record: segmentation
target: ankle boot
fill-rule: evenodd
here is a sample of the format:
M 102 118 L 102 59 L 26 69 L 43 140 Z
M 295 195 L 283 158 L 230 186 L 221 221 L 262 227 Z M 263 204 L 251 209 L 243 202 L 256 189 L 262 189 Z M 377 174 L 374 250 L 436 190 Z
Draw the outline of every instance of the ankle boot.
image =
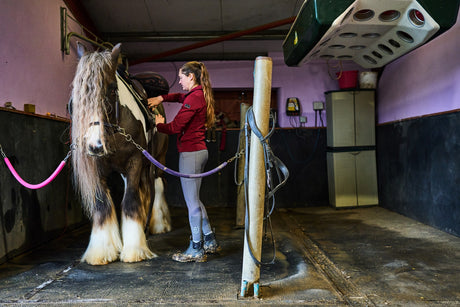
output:
M 207 258 L 203 248 L 203 241 L 197 242 L 193 242 L 193 240 L 190 240 L 190 242 L 189 246 L 186 251 L 181 253 L 177 253 L 172 256 L 172 259 L 179 262 L 206 262 Z
M 213 232 L 210 233 L 204 236 L 204 245 L 203 243 L 204 252 L 207 254 L 213 254 L 218 252 L 222 249 L 221 248 L 218 243 Z

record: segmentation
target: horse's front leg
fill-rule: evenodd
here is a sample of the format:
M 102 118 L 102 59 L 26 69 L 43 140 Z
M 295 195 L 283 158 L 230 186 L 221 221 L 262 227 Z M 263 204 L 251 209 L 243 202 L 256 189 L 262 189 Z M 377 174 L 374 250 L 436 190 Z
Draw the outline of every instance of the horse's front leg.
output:
M 139 174 L 132 174 L 122 178 L 125 180 L 125 193 L 122 202 L 122 226 L 123 248 L 119 259 L 124 262 L 135 262 L 153 258 L 157 256 L 148 247 L 146 237 L 144 231 L 144 224 L 146 220 L 146 214 L 141 204 L 139 190 Z
M 110 262 L 117 260 L 122 247 L 122 242 L 120 236 L 118 223 L 113 203 L 107 188 L 106 188 L 106 193 L 97 197 L 96 202 L 92 209 L 92 229 L 89 243 L 87 249 L 82 257 L 81 262 L 85 261 L 92 265 L 104 265 Z

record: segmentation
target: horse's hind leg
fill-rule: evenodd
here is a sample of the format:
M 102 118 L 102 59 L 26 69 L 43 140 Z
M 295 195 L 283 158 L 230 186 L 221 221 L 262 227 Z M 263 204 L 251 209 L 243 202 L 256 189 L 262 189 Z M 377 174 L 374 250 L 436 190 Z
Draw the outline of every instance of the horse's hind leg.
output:
M 151 218 L 149 222 L 149 230 L 151 234 L 162 233 L 171 231 L 171 221 L 169 209 L 165 197 L 165 183 L 163 178 L 163 170 L 151 166 L 150 173 L 151 177 L 154 178 L 154 201 Z M 166 154 L 168 146 L 168 135 L 161 133 L 154 133 L 151 150 L 155 157 L 161 164 L 165 165 L 166 159 Z
M 149 227 L 150 233 L 154 234 L 167 232 L 171 231 L 171 222 L 169 209 L 165 198 L 164 191 L 164 183 L 162 178 L 158 177 L 154 179 L 154 202 L 152 210 L 151 218 L 149 222 Z
M 93 207 L 92 217 L 93 221 L 92 230 L 89 243 L 86 251 L 82 257 L 81 261 L 85 261 L 92 265 L 103 265 L 117 260 L 122 247 L 122 244 L 119 231 L 119 227 L 112 200 L 109 194 L 107 193 L 96 200 L 97 204 Z
M 143 207 L 141 206 L 139 190 L 135 187 L 139 181 L 133 182 L 124 178 L 125 180 L 125 194 L 122 201 L 122 226 L 123 248 L 119 259 L 124 262 L 135 262 L 150 259 L 157 256 L 148 248 L 146 237 L 144 231 L 144 223 L 146 219 L 146 214 Z

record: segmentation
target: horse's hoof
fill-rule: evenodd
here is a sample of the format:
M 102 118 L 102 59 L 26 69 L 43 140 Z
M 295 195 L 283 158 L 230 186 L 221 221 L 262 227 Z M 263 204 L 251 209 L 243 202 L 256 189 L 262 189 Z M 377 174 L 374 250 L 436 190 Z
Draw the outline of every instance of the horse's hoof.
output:
M 150 234 L 157 234 L 166 233 L 171 231 L 171 227 L 168 223 L 168 225 L 160 225 L 156 224 L 155 226 L 151 227 L 150 228 Z
M 92 257 L 85 255 L 84 254 L 80 262 L 85 262 L 91 265 L 105 265 L 111 262 L 117 261 L 118 257 Z
M 94 262 L 89 260 L 83 260 L 82 258 L 82 262 L 85 262 L 89 264 L 90 265 L 95 265 L 93 266 L 100 265 L 105 265 L 109 263 L 108 261 L 103 262 L 95 261 Z
M 132 249 L 128 251 L 122 251 L 121 255 L 120 256 L 120 260 L 123 262 L 131 263 L 133 262 L 137 262 L 158 257 L 155 253 L 152 252 L 148 249 L 143 249 L 135 250 L 137 249 Z
M 87 249 L 83 255 L 81 259 L 82 262 L 86 262 L 91 265 L 104 265 L 118 260 L 121 248 L 121 240 L 119 244 L 97 244 L 100 243 L 104 243 L 104 240 L 100 240 L 100 233 L 96 233 L 95 235 L 91 237 L 90 242 Z

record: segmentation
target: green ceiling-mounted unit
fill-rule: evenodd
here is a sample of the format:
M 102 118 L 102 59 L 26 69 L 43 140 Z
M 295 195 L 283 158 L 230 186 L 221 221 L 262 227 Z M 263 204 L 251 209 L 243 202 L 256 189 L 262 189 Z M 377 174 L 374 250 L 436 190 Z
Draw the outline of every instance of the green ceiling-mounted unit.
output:
M 283 43 L 283 47 L 285 63 L 289 66 L 299 66 L 315 59 L 353 60 L 364 68 L 374 68 L 383 66 L 399 57 L 420 46 L 449 29 L 455 24 L 459 8 L 460 0 L 361 0 L 306 0 Z

